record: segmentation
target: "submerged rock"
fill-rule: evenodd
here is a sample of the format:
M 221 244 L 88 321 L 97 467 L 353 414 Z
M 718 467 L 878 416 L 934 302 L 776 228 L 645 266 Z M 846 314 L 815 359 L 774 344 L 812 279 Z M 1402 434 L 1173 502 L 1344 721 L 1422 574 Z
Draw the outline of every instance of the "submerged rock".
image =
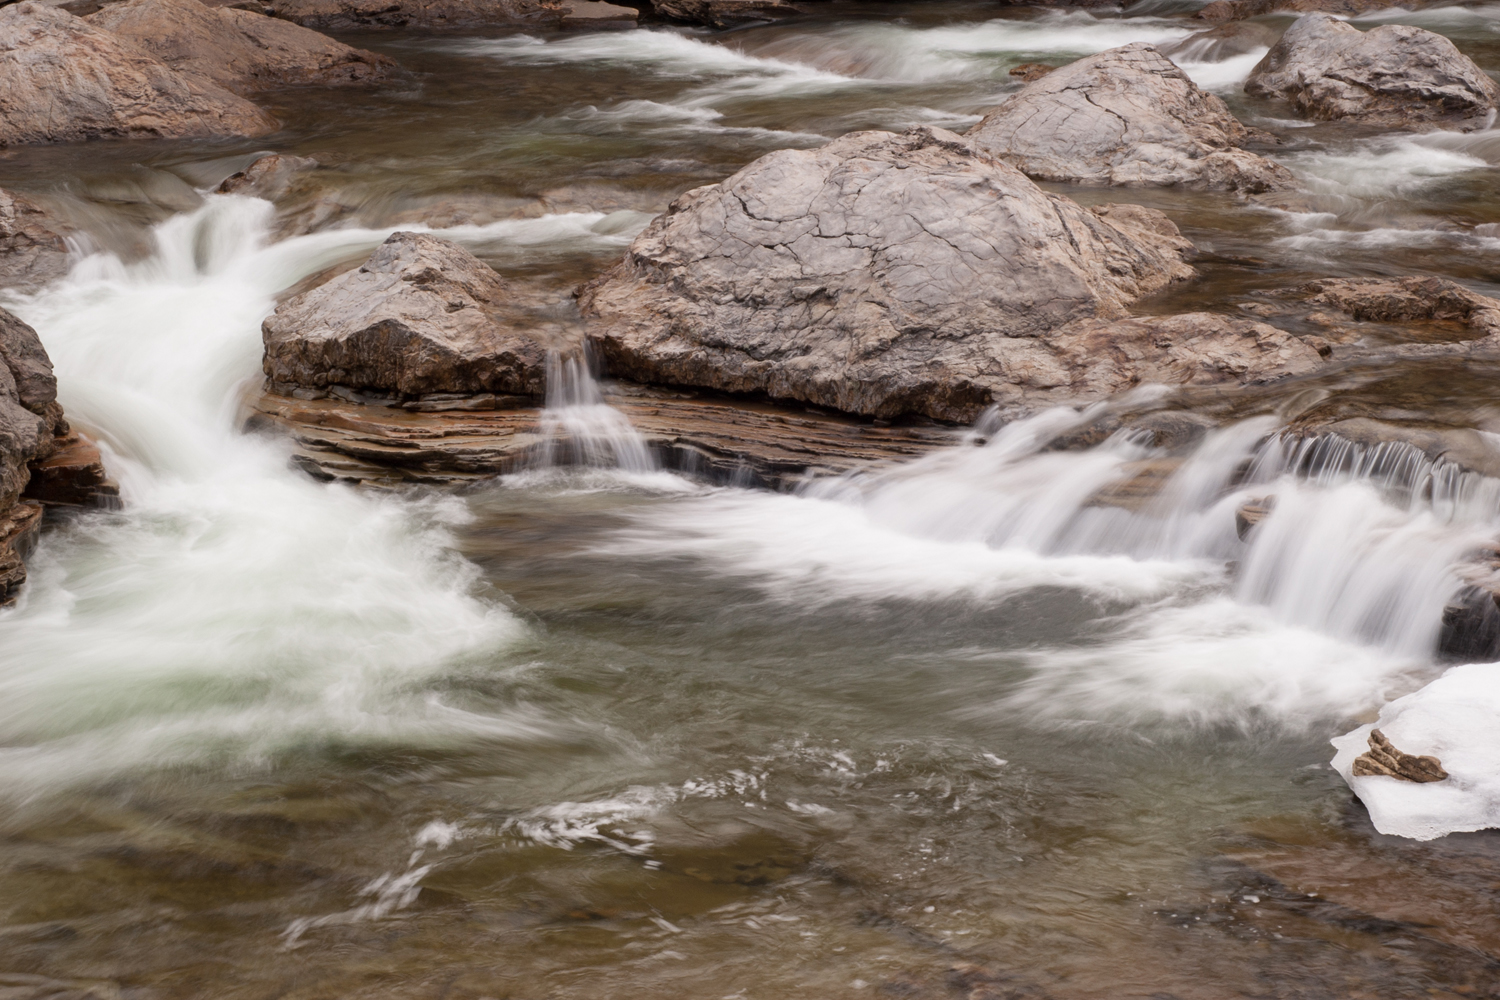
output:
M 1305 284 L 1284 294 L 1293 297 L 1301 297 L 1309 305 L 1336 309 L 1359 321 L 1374 322 L 1447 321 L 1464 323 L 1479 339 L 1500 335 L 1500 301 L 1477 293 L 1451 280 L 1432 276 L 1415 276 L 1400 278 L 1323 279 Z
M 253 136 L 275 131 L 276 120 L 248 101 L 197 75 L 179 73 L 129 40 L 54 7 L 30 0 L 0 9 L 0 145 L 76 141 L 95 138 Z
M 325 30 L 470 27 L 484 25 L 561 20 L 565 11 L 563 0 L 266 0 L 259 8 L 263 13 L 307 27 Z
M 1008 75 L 1017 78 L 1026 83 L 1037 80 L 1058 68 L 1049 64 L 1035 63 L 1025 63 L 1012 68 L 1008 71 Z
M 30 290 L 62 277 L 69 268 L 69 251 L 63 234 L 68 228 L 31 201 L 0 188 L 0 288 Z
M 1352 766 L 1352 775 L 1357 776 L 1386 776 L 1419 783 L 1440 781 L 1449 777 L 1437 757 L 1429 756 L 1417 756 L 1399 751 L 1379 729 L 1373 729 L 1370 733 L 1368 739 L 1370 749 L 1355 759 Z
M 776 20 L 801 14 L 800 9 L 778 0 L 650 0 L 653 12 L 658 16 L 670 20 L 707 25 L 718 28 L 727 28 L 753 22 Z
M 1006 160 L 1034 179 L 1125 186 L 1173 186 L 1191 189 L 1257 193 L 1293 186 L 1291 172 L 1263 157 L 1239 148 L 1250 134 L 1219 98 L 1202 90 L 1156 48 L 1146 43 L 1134 43 L 1082 59 L 1035 79 L 986 117 L 967 134 L 975 146 Z
M 246 168 L 229 176 L 216 188 L 219 194 L 240 194 L 274 201 L 287 191 L 296 179 L 319 165 L 317 159 L 286 154 L 269 154 L 258 158 Z
M 536 396 L 543 393 L 546 349 L 532 334 L 504 321 L 501 314 L 509 290 L 498 274 L 460 246 L 427 234 L 396 232 L 362 265 L 284 303 L 263 323 L 264 371 L 277 389 L 327 390 L 336 387 L 407 397 L 433 393 L 498 393 Z
M 396 63 L 387 57 L 349 46 L 309 29 L 248 10 L 208 7 L 196 0 L 128 0 L 110 5 L 88 18 L 89 22 L 130 40 L 176 70 L 204 77 L 224 88 L 242 95 L 273 87 L 311 84 L 326 86 L 373 83 L 387 76 Z
M 1484 127 L 1500 98 L 1500 86 L 1443 36 L 1413 26 L 1388 24 L 1363 32 L 1327 14 L 1309 14 L 1296 21 L 1251 73 L 1244 87 L 1248 94 L 1286 100 L 1302 115 L 1318 120 L 1352 119 L 1370 125 L 1401 128 L 1448 127 L 1469 130 Z

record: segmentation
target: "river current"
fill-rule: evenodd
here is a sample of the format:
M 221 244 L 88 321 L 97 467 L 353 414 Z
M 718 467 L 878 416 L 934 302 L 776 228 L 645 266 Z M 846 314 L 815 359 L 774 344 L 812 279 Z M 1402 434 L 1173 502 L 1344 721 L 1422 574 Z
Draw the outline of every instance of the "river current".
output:
M 1494 372 L 1474 361 L 1361 369 L 1263 397 L 1205 440 L 1157 500 L 1134 512 L 1087 501 L 1151 451 L 1125 436 L 1073 453 L 1041 446 L 1092 415 L 1057 409 L 1008 426 L 954 429 L 954 446 L 902 466 L 811 482 L 791 494 L 712 485 L 655 469 L 581 370 L 553 380 L 551 419 L 598 434 L 597 468 L 536 468 L 461 492 L 380 493 L 315 482 L 290 467 L 284 442 L 240 433 L 242 394 L 259 379 L 260 322 L 289 287 L 369 251 L 394 229 L 426 224 L 557 300 L 608 263 L 669 199 L 780 147 L 812 147 L 855 128 L 967 127 L 1018 85 L 1006 71 L 1142 40 L 1158 44 L 1248 123 L 1284 136 L 1277 157 L 1304 180 L 1298 205 L 1271 209 L 1174 192 L 1062 190 L 1084 202 L 1136 201 L 1166 210 L 1201 250 L 1201 280 L 1142 307 L 1231 309 L 1248 292 L 1326 276 L 1438 274 L 1500 294 L 1500 131 L 1373 136 L 1283 120 L 1239 90 L 1266 47 L 1256 36 L 1193 40 L 1192 5 L 1148 0 L 1122 12 L 829 1 L 820 17 L 741 30 L 344 36 L 394 56 L 410 72 L 379 92 L 271 94 L 285 131 L 256 142 L 108 143 L 5 151 L 0 185 L 41 199 L 88 230 L 66 280 L 3 303 L 36 327 L 54 361 L 69 419 L 99 436 L 126 507 L 73 519 L 44 538 L 22 600 L 0 618 L 0 995 L 130 997 L 1426 997 L 1500 994 L 1499 843 L 1490 832 L 1419 843 L 1380 835 L 1330 764 L 1335 739 L 1441 675 L 1436 636 L 1459 558 L 1497 538 L 1500 484 L 1393 447 L 1365 449 L 1280 435 L 1290 418 L 1327 400 L 1398 400 L 1430 422 L 1500 433 Z M 327 221 L 291 237 L 269 202 L 210 191 L 267 148 L 332 164 L 305 201 Z M 1355 24 L 1412 23 L 1446 34 L 1488 71 L 1500 70 L 1500 4 L 1386 11 Z M 1235 535 L 1234 509 L 1271 492 L 1278 503 L 1248 544 Z

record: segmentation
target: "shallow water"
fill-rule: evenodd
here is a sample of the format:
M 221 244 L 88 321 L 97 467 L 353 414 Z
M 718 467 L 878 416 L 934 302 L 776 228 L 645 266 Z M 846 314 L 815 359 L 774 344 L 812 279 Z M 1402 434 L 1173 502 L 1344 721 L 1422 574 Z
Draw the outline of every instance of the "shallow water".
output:
M 1185 461 L 1158 502 L 1133 512 L 1085 502 L 1157 455 L 1124 438 L 1083 453 L 1038 450 L 1084 417 L 1065 411 L 967 434 L 956 447 L 906 466 L 776 494 L 700 484 L 654 470 L 581 377 L 554 381 L 554 421 L 621 469 L 540 468 L 457 496 L 365 494 L 300 478 L 279 443 L 236 433 L 238 393 L 259 374 L 259 322 L 285 288 L 372 248 L 395 226 L 439 227 L 566 312 L 568 290 L 609 262 L 667 199 L 779 147 L 810 147 L 853 128 L 966 127 L 1012 88 L 1011 65 L 1064 60 L 1136 39 L 1173 44 L 1196 30 L 1170 5 L 1090 13 L 954 3 L 858 5 L 832 0 L 815 20 L 715 34 L 680 31 L 351 38 L 397 57 L 410 73 L 379 93 L 272 94 L 286 131 L 251 143 L 100 144 L 6 152 L 0 185 L 32 192 L 87 225 L 99 250 L 58 287 L 6 303 L 38 328 L 58 368 L 69 417 L 100 435 L 128 506 L 66 523 L 43 542 L 24 601 L 0 619 L 0 987 L 147 997 L 1471 996 L 1500 994 L 1493 899 L 1500 849 L 1493 835 L 1462 835 L 1421 847 L 1377 834 L 1329 763 L 1332 738 L 1437 676 L 1436 631 L 1459 557 L 1494 538 L 1500 503 L 1494 482 L 1433 466 L 1409 451 L 1361 452 L 1277 437 L 1283 422 L 1310 415 L 1379 415 L 1496 431 L 1493 372 L 1472 361 L 1352 367 L 1207 408 L 1236 418 Z M 1308 179 L 1306 198 L 1254 208 L 1207 196 L 1063 189 L 1083 201 L 1134 200 L 1167 210 L 1202 250 L 1202 280 L 1142 308 L 1234 308 L 1255 292 L 1327 275 L 1437 273 L 1498 292 L 1495 184 L 1498 134 L 1393 137 L 1293 125 L 1235 92 L 1256 50 L 1183 65 L 1252 123 L 1284 137 L 1276 155 Z M 295 236 L 267 202 L 206 193 L 263 147 L 322 160 L 297 207 L 324 206 L 313 232 Z M 1500 69 L 1500 7 L 1380 14 L 1448 33 L 1488 69 Z M 1234 507 L 1273 492 L 1278 504 L 1248 544 L 1235 537 Z

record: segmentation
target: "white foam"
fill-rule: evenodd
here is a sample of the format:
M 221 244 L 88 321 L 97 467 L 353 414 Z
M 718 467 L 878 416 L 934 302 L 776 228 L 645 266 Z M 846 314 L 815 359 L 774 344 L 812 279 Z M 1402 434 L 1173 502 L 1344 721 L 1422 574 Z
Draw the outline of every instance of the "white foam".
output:
M 1299 174 L 1311 190 L 1318 193 L 1363 198 L 1386 198 L 1399 195 L 1409 196 L 1458 176 L 1489 168 L 1489 161 L 1459 148 L 1443 148 L 1442 138 L 1403 136 L 1366 143 L 1349 152 L 1314 151 L 1290 154 L 1278 159 Z

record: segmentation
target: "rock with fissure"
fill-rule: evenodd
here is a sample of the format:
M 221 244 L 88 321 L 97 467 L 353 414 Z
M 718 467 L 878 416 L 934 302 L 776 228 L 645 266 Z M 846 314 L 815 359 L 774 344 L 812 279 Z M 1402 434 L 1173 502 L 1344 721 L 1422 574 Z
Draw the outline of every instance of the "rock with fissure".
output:
M 502 314 L 509 291 L 499 275 L 460 246 L 424 233 L 396 232 L 362 265 L 284 303 L 263 323 L 264 369 L 273 386 L 326 391 L 333 386 L 403 397 L 435 393 L 493 393 L 540 396 L 544 388 L 546 348 L 524 325 L 507 321 Z
M 1312 370 L 1317 354 L 1273 326 L 1207 314 L 1127 319 L 1126 305 L 1193 273 L 1180 259 L 1186 243 L 1160 212 L 1121 212 L 1119 223 L 1041 189 L 1012 167 L 953 133 L 923 127 L 901 135 L 874 131 L 847 135 L 816 151 L 784 150 L 764 156 L 724 181 L 683 194 L 632 243 L 623 262 L 584 289 L 579 299 L 591 340 L 614 375 L 652 383 L 697 386 L 808 402 L 849 413 L 888 417 L 909 413 L 965 422 L 992 404 L 1015 410 L 1048 403 L 1098 398 L 1145 381 L 1194 384 L 1261 380 Z
M 133 42 L 179 72 L 195 74 L 242 95 L 273 87 L 296 85 L 327 86 L 369 84 L 385 78 L 396 64 L 387 57 L 349 46 L 309 29 L 250 10 L 208 7 L 196 0 L 127 0 L 109 5 L 87 20 Z
M 1309 14 L 1296 21 L 1249 75 L 1244 89 L 1251 95 L 1288 101 L 1301 115 L 1318 120 L 1348 119 L 1375 126 L 1428 130 L 1443 127 L 1471 130 L 1485 126 L 1500 99 L 1500 87 L 1447 38 L 1415 26 L 1388 24 L 1364 32 L 1328 14 Z
M 198 75 L 178 72 L 128 39 L 57 8 L 30 1 L 0 8 L 0 145 L 78 141 L 97 138 L 252 136 L 269 133 L 278 127 L 274 118 L 243 98 Z
M 1288 169 L 1240 147 L 1249 133 L 1219 98 L 1202 90 L 1153 45 L 1134 43 L 1078 60 L 1034 79 L 968 132 L 973 144 L 1011 163 L 1033 179 L 1124 186 L 1180 187 L 1197 190 L 1223 190 L 1252 194 L 1295 186 Z

